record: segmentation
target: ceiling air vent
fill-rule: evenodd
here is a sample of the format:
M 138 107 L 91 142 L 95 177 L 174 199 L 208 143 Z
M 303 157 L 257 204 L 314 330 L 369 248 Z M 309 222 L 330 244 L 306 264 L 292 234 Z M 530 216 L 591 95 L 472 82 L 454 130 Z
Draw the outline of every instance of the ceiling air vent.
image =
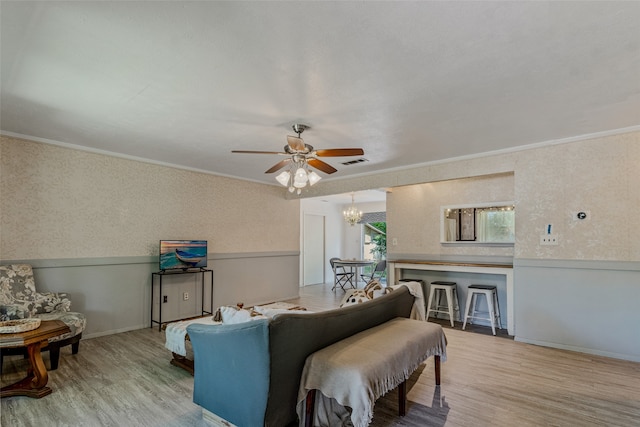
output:
M 365 162 L 369 161 L 368 160 L 364 158 L 360 158 L 360 159 L 351 160 L 346 162 L 343 162 L 342 165 L 346 165 L 346 166 L 360 163 Z

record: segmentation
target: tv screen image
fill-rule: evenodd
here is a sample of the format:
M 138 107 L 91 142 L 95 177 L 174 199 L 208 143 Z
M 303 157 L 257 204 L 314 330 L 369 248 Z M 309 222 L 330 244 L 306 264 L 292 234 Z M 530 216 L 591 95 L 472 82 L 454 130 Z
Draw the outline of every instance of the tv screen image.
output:
M 203 268 L 207 266 L 207 240 L 160 240 L 160 270 Z

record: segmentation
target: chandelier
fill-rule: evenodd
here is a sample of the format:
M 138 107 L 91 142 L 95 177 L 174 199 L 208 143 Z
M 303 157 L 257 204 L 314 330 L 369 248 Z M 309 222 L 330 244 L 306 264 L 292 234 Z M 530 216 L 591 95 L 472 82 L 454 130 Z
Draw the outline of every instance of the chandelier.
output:
M 363 215 L 362 211 L 357 210 L 354 204 L 354 192 L 351 196 L 352 200 L 352 204 L 347 210 L 343 211 L 343 215 L 346 222 L 353 226 L 361 220 Z
M 298 195 L 301 194 L 302 189 L 307 185 L 312 186 L 322 178 L 314 171 L 310 171 L 308 165 L 304 156 L 294 155 L 289 169 L 282 172 L 275 177 L 278 182 L 283 186 L 288 187 L 288 191 L 292 193 L 295 191 Z

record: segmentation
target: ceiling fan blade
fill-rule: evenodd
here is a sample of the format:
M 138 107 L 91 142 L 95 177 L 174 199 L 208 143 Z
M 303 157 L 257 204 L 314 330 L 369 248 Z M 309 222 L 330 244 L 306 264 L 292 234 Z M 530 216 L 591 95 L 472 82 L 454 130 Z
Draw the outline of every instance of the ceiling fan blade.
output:
M 304 151 L 305 149 L 305 144 L 302 138 L 291 136 L 287 136 L 287 141 L 290 148 L 296 151 Z
M 287 164 L 291 162 L 291 158 L 289 158 L 281 161 L 273 166 L 265 172 L 266 174 L 275 172 L 287 165 Z
M 233 150 L 230 152 L 234 153 L 253 154 L 277 154 L 288 155 L 287 153 L 270 151 L 263 151 L 243 150 Z
M 349 156 L 353 156 L 364 155 L 364 150 L 360 148 L 345 148 L 343 149 L 324 149 L 316 150 L 316 155 L 320 157 L 334 157 Z
M 333 174 L 331 173 L 337 172 L 337 169 L 326 163 L 325 162 L 318 159 L 308 159 L 307 163 L 311 166 L 320 170 L 328 174 Z

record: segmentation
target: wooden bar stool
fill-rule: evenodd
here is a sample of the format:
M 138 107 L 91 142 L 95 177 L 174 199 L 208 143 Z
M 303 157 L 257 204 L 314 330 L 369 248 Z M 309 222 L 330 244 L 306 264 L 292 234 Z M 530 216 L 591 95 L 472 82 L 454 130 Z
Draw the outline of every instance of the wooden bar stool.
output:
M 501 324 L 500 313 L 497 292 L 497 287 L 492 285 L 483 285 L 473 284 L 468 287 L 468 292 L 466 301 L 464 321 L 462 330 L 464 330 L 469 319 L 471 324 L 473 319 L 484 320 L 490 320 L 493 335 L 496 335 L 495 328 L 497 323 L 498 328 L 502 329 Z M 477 295 L 484 295 L 487 303 L 488 312 L 481 312 L 477 310 Z M 478 315 L 478 313 L 486 314 L 490 317 L 482 317 Z
M 460 320 L 459 311 L 459 306 L 457 292 L 457 285 L 455 282 L 435 281 L 431 283 L 431 289 L 428 300 L 426 318 L 428 319 L 430 313 L 435 313 L 434 317 L 437 318 L 438 313 L 444 313 L 448 315 L 450 320 L 451 326 L 454 327 L 454 317 L 458 320 Z M 442 304 L 442 298 L 443 294 L 446 299 L 446 305 Z M 435 307 L 433 306 L 435 293 L 437 296 L 435 300 Z

